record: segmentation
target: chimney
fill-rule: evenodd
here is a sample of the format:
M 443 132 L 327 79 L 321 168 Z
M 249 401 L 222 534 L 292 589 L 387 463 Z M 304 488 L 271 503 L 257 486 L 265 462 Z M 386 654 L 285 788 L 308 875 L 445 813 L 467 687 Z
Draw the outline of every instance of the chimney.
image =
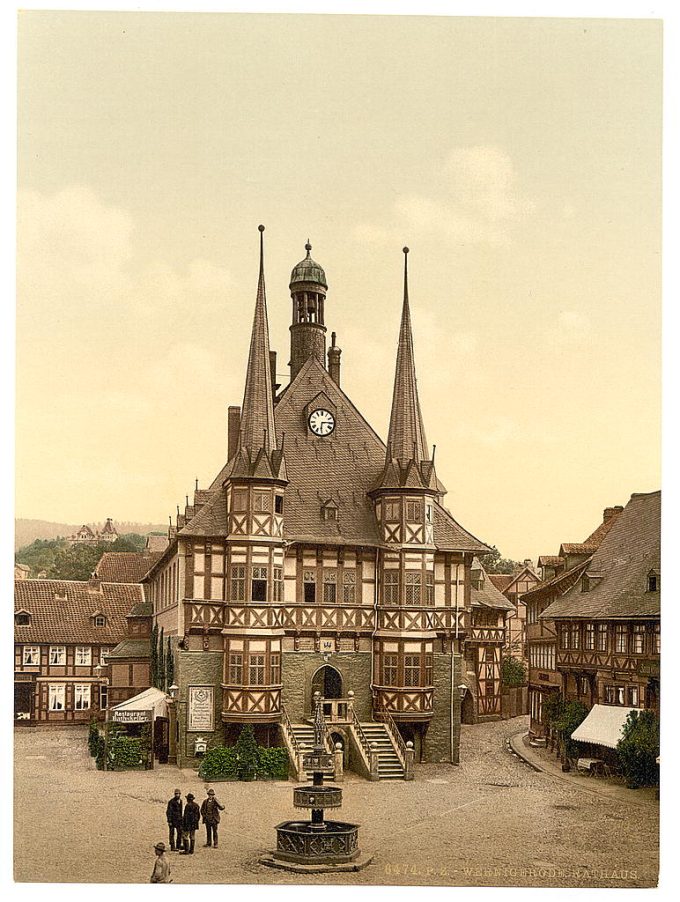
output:
M 277 389 L 281 386 L 276 380 L 276 372 L 277 352 L 270 350 L 269 355 L 270 365 L 271 381 L 272 397 L 275 401 Z
M 533 569 L 533 563 L 531 559 L 524 559 L 523 564 L 525 568 Z
M 331 378 L 339 387 L 340 385 L 340 363 L 341 349 L 336 346 L 336 333 L 332 331 L 331 340 L 331 346 L 328 350 L 328 371 Z
M 619 513 L 623 511 L 623 506 L 619 505 L 618 506 L 610 507 L 604 509 L 603 514 L 603 522 L 606 523 L 610 521 L 613 517 L 618 516 Z
M 238 447 L 239 437 L 241 408 L 238 406 L 228 406 L 228 460 L 232 459 Z

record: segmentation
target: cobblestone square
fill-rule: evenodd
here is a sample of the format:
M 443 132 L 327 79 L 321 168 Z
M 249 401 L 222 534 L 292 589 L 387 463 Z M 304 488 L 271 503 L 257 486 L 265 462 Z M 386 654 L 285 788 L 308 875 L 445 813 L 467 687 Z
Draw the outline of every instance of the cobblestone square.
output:
M 364 872 L 310 877 L 270 870 L 258 864 L 257 858 L 275 842 L 274 824 L 300 815 L 292 805 L 292 783 L 214 783 L 218 798 L 226 807 L 220 827 L 220 849 L 204 848 L 202 831 L 193 857 L 170 855 L 174 883 L 310 883 L 448 885 L 649 887 L 656 884 L 658 865 L 658 803 L 651 792 L 599 786 L 596 779 L 536 771 L 509 751 L 507 739 L 526 730 L 527 717 L 509 721 L 463 727 L 461 766 L 418 765 L 415 782 L 368 782 L 348 773 L 344 783 L 343 818 L 361 824 L 360 848 L 374 855 L 374 861 Z M 202 800 L 206 787 L 193 771 L 163 765 L 152 771 L 98 772 L 87 753 L 85 729 L 45 730 L 27 728 L 15 730 L 15 810 L 14 843 L 15 880 L 37 882 L 148 883 L 153 861 L 153 843 L 168 840 L 164 808 L 176 786 Z M 38 810 L 58 812 L 59 830 L 49 829 L 28 798 L 41 800 Z

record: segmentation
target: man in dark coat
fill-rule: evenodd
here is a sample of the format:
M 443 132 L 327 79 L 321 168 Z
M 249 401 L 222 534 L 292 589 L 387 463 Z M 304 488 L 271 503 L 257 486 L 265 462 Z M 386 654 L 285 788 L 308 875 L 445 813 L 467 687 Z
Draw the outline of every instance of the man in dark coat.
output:
M 169 832 L 170 851 L 179 851 L 182 846 L 182 812 L 183 806 L 180 789 L 175 789 L 173 798 L 168 801 L 166 812 L 166 816 Z
M 201 814 L 199 806 L 195 803 L 193 794 L 189 793 L 186 797 L 187 801 L 184 810 L 182 824 L 183 842 L 184 846 L 182 854 L 194 854 L 195 832 L 199 827 Z
M 206 847 L 212 846 L 218 848 L 218 825 L 220 821 L 220 816 L 219 812 L 224 809 L 215 796 L 215 791 L 212 789 L 208 789 L 207 797 L 202 803 L 200 811 L 203 822 L 206 825 L 207 837 Z

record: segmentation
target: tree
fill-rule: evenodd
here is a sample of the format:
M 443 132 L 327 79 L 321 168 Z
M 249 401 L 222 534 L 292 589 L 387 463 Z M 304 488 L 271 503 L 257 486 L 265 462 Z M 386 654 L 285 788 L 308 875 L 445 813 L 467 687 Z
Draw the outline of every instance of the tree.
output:
M 238 776 L 239 780 L 248 781 L 253 780 L 257 777 L 258 757 L 258 747 L 255 738 L 252 724 L 246 724 L 242 729 L 235 747 L 236 748 L 238 765 Z
M 659 767 L 656 762 L 660 748 L 660 724 L 658 716 L 652 711 L 645 710 L 639 711 L 633 710 L 629 714 L 622 730 L 622 736 L 617 745 L 617 750 L 622 768 L 630 788 L 659 784 Z
M 158 638 L 158 659 L 157 670 L 158 680 L 156 684 L 157 687 L 165 692 L 166 686 L 165 682 L 166 678 L 165 656 L 164 639 L 164 629 L 162 626 Z
M 171 645 L 171 637 L 167 637 L 166 664 L 166 686 L 168 690 L 174 684 L 174 660 Z
M 525 685 L 527 681 L 526 667 L 524 661 L 518 658 L 509 656 L 503 658 L 501 668 L 502 682 L 503 686 L 510 687 L 516 687 Z
M 150 675 L 152 687 L 158 687 L 158 627 L 156 622 L 154 622 L 152 627 L 150 639 Z
M 502 558 L 500 552 L 496 546 L 491 545 L 492 551 L 485 555 L 480 556 L 481 561 L 484 568 L 487 573 L 498 573 L 511 574 L 522 567 L 522 563 L 511 559 Z

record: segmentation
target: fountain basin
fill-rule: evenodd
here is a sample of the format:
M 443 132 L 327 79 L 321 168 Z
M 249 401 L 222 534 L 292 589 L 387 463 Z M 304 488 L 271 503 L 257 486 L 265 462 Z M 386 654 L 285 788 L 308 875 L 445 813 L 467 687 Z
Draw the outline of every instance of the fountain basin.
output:
M 352 861 L 359 856 L 358 839 L 358 825 L 343 822 L 327 821 L 320 828 L 312 827 L 311 821 L 288 821 L 277 825 L 277 847 L 273 857 L 280 860 L 304 864 L 339 864 Z
M 295 808 L 318 809 L 340 808 L 342 804 L 342 789 L 335 786 L 299 786 L 294 789 L 294 794 L 293 803 Z

